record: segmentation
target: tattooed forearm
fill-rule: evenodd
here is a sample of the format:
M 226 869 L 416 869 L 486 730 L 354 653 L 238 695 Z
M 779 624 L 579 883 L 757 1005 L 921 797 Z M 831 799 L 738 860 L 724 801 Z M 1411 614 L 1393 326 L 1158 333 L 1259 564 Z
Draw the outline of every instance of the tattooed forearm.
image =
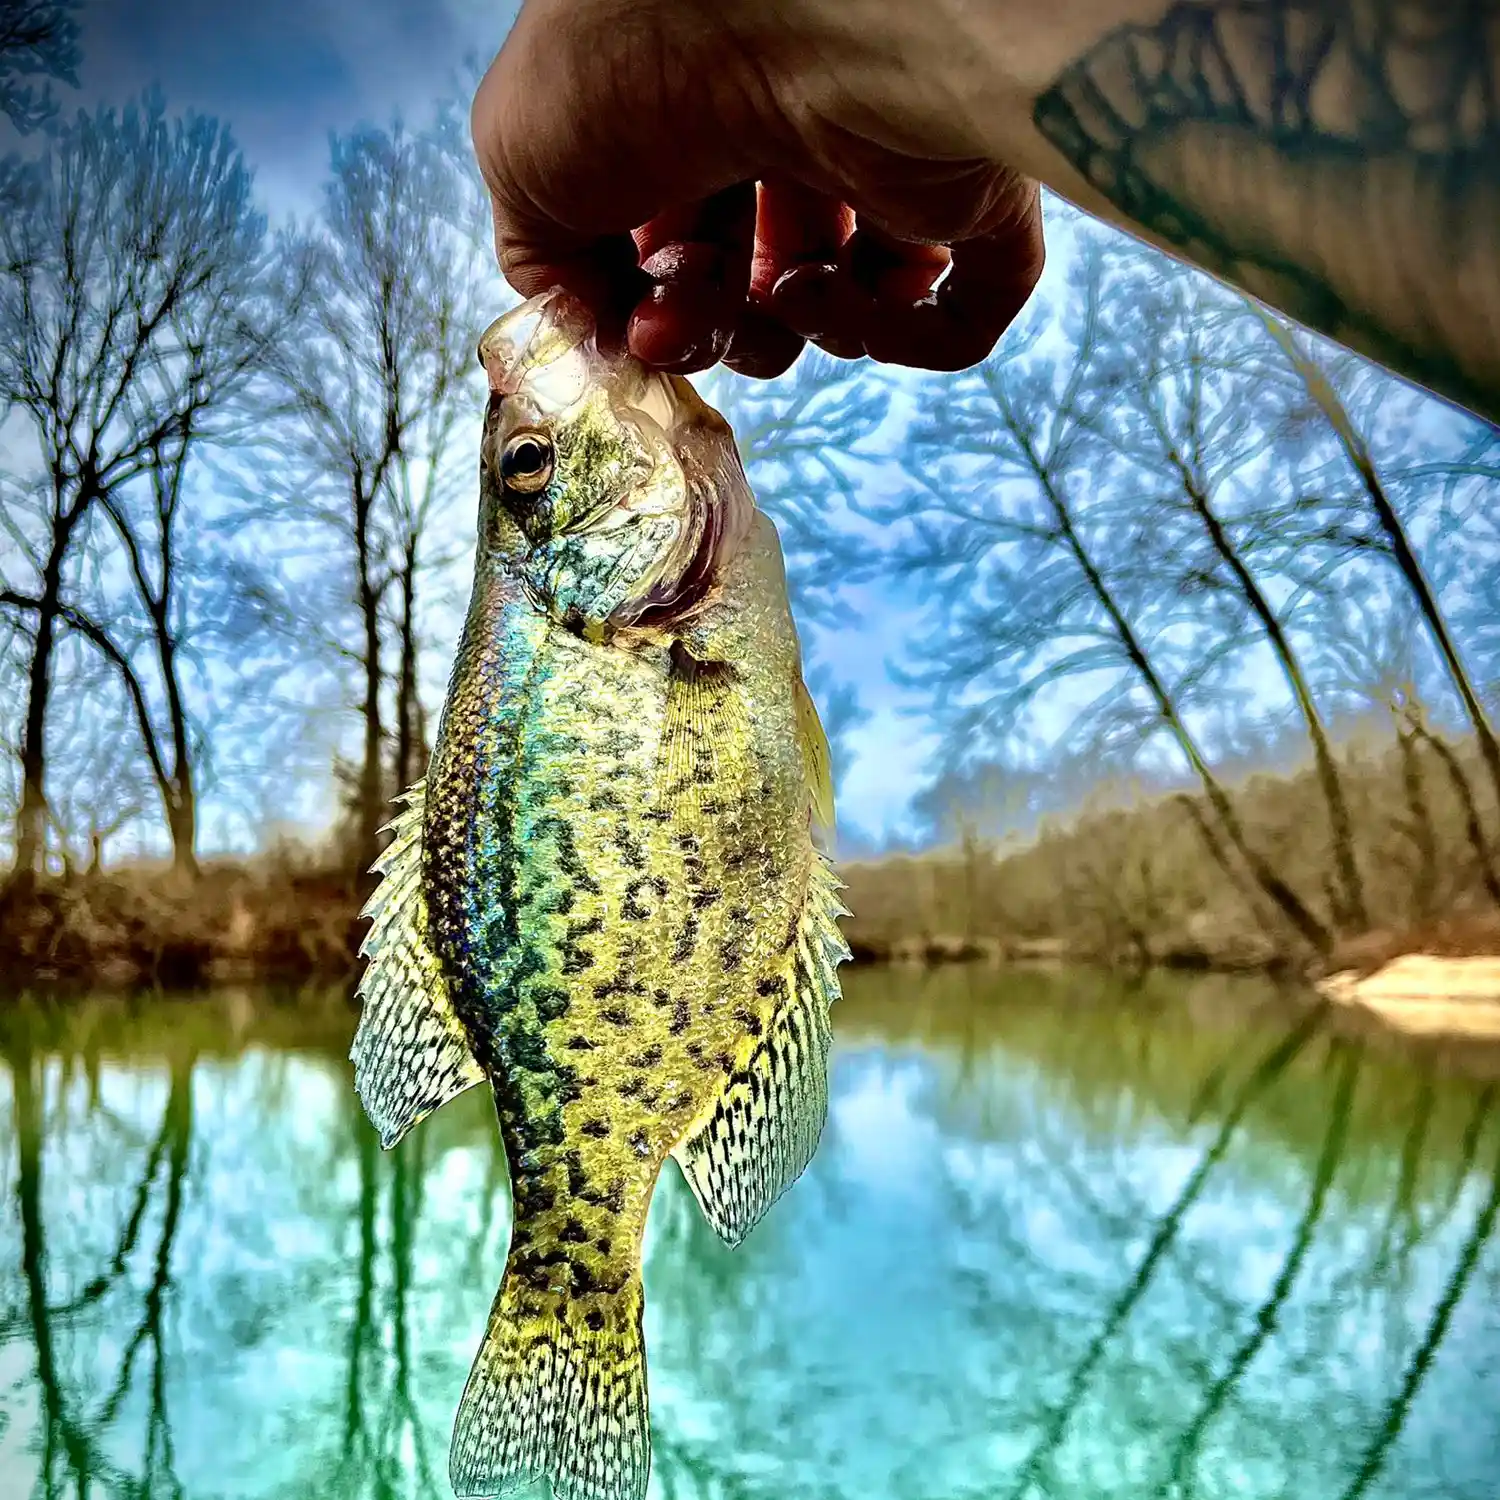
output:
M 1172 5 L 1156 22 L 1119 28 L 1066 69 L 1034 104 L 1033 121 L 1044 136 L 1121 215 L 1164 243 L 1297 318 L 1500 422 L 1500 2 L 1487 0 L 1203 0 Z

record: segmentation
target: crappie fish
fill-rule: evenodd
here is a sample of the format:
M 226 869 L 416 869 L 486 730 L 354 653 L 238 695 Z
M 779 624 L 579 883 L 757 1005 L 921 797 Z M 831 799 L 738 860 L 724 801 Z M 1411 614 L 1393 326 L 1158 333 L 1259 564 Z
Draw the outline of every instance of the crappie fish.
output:
M 600 352 L 582 304 L 552 291 L 500 317 L 479 344 L 488 379 L 475 583 L 428 777 L 405 794 L 370 906 L 360 1022 L 352 1050 L 358 1095 L 387 1149 L 441 1104 L 480 1082 L 492 1088 L 511 1176 L 514 1222 L 504 1276 L 457 1415 L 449 1460 L 458 1495 L 503 1495 L 545 1476 L 561 1500 L 641 1500 L 650 1467 L 640 1251 L 649 1203 L 667 1156 L 674 1157 L 715 1231 L 737 1244 L 812 1158 L 826 1117 L 829 1008 L 838 995 L 840 887 L 817 839 L 833 819 L 826 740 L 804 683 L 776 527 L 754 504 L 728 426 L 685 381 Z

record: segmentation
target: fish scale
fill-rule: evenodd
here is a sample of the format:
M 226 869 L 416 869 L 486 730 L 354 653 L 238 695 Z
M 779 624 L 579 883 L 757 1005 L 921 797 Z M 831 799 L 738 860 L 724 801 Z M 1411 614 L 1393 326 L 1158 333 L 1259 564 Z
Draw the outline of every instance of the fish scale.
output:
M 372 905 L 363 1013 L 353 1049 L 357 1088 L 386 1146 L 451 1096 L 483 1079 L 492 1089 L 511 1176 L 514 1214 L 505 1274 L 460 1405 L 449 1466 L 458 1494 L 500 1494 L 544 1476 L 561 1500 L 642 1500 L 650 1460 L 642 1328 L 641 1244 L 653 1189 L 672 1154 L 716 1231 L 736 1244 L 808 1163 L 825 1119 L 829 1007 L 837 995 L 839 885 L 811 835 L 831 819 L 826 744 L 804 685 L 775 526 L 753 506 L 726 427 L 688 388 L 599 355 L 574 305 L 549 295 L 499 321 L 480 346 L 498 391 L 487 424 L 475 583 L 428 777 L 408 794 Z M 547 442 L 552 467 L 539 486 L 509 491 L 496 452 L 515 430 Z

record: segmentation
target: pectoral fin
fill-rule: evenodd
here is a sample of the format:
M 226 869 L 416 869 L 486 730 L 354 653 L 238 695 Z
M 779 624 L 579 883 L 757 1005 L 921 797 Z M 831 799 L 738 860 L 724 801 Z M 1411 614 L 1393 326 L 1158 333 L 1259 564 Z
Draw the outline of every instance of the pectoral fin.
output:
M 710 1115 L 673 1152 L 709 1223 L 728 1244 L 737 1245 L 804 1169 L 817 1148 L 827 1115 L 827 1066 L 831 1037 L 829 1010 L 839 993 L 836 965 L 850 955 L 836 922 L 845 911 L 838 899 L 839 882 L 827 862 L 817 854 L 800 930 L 782 977 L 779 1002 L 746 1067 L 732 1075 Z
M 366 1113 L 387 1150 L 396 1144 L 418 1121 L 484 1078 L 450 1002 L 446 979 L 427 941 L 427 912 L 422 886 L 422 827 L 426 782 L 418 782 L 400 799 L 406 806 L 390 826 L 395 838 L 373 868 L 384 877 L 362 913 L 373 921 L 359 952 L 369 960 L 357 992 L 364 1006 L 350 1055 L 355 1067 L 355 1085 Z
M 835 827 L 835 805 L 830 748 L 817 709 L 800 674 L 796 683 L 796 717 L 799 747 L 801 752 L 805 776 L 811 797 L 814 826 L 826 837 L 832 835 Z

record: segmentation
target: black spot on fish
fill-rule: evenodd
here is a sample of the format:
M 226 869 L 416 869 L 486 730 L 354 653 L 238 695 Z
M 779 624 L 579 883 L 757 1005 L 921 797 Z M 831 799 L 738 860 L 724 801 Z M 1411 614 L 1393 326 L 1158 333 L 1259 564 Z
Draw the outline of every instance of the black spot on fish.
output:
M 581 1154 L 576 1149 L 565 1153 L 564 1162 L 568 1177 L 568 1192 L 576 1197 L 584 1195 L 588 1185 L 588 1178 L 582 1160 Z
M 649 1154 L 650 1146 L 649 1139 L 645 1131 L 638 1129 L 630 1134 L 626 1141 L 637 1155 L 644 1156 Z
M 610 1133 L 610 1126 L 608 1120 L 603 1118 L 593 1118 L 583 1123 L 580 1127 L 581 1133 L 592 1138 L 599 1139 L 607 1138 Z
M 515 1028 L 505 1040 L 508 1044 L 508 1060 L 514 1068 L 530 1072 L 545 1072 L 550 1070 L 551 1062 L 544 1039 L 540 1032 Z
M 568 1013 L 569 1005 L 569 996 L 566 990 L 552 986 L 537 986 L 532 991 L 532 996 L 539 1018 L 544 1022 L 549 1022 L 559 1019 Z
M 696 915 L 690 912 L 685 919 L 672 954 L 672 962 L 677 963 L 685 963 L 692 957 L 698 938 L 699 923 Z
M 739 1021 L 751 1036 L 759 1036 L 763 1028 L 760 1019 L 746 1007 L 741 1005 L 734 1008 L 732 1013 L 735 1020 Z
M 614 832 L 614 840 L 621 853 L 622 859 L 629 868 L 640 870 L 646 866 L 646 857 L 643 847 L 635 837 L 628 824 L 622 821 L 617 826 Z
M 694 893 L 692 900 L 692 904 L 695 910 L 703 910 L 712 906 L 722 899 L 722 893 L 720 889 L 714 888 L 705 888 Z
M 640 734 L 616 728 L 608 731 L 602 739 L 602 749 L 611 756 L 623 757 L 640 748 L 643 739 Z
M 675 1003 L 671 1020 L 669 1024 L 669 1031 L 674 1035 L 680 1035 L 689 1027 L 691 1020 L 690 1006 L 687 1000 L 680 998 Z
M 604 928 L 602 918 L 595 916 L 581 922 L 569 923 L 561 945 L 562 955 L 561 971 L 565 974 L 578 973 L 592 966 L 595 961 L 593 954 L 579 945 L 579 939 L 598 933 Z
M 607 1236 L 600 1236 L 595 1242 L 595 1247 L 601 1255 L 607 1256 L 611 1253 L 612 1247 L 612 1240 Z
M 576 1051 L 593 1050 L 598 1044 L 582 1034 L 578 1034 L 569 1038 L 564 1045 L 567 1049 Z
M 526 1213 L 543 1213 L 551 1209 L 555 1204 L 556 1196 L 554 1189 L 545 1182 L 527 1182 L 517 1196 L 521 1201 L 521 1205 Z
M 576 1069 L 567 1066 L 557 1067 L 554 1077 L 553 1098 L 560 1107 L 575 1102 L 581 1097 L 582 1092 Z
M 631 1026 L 633 1022 L 630 1012 L 621 1006 L 610 1006 L 599 1011 L 601 1018 L 615 1026 L 623 1028 Z
M 605 1324 L 604 1314 L 598 1308 L 591 1308 L 586 1312 L 584 1320 L 587 1327 L 591 1330 L 597 1332 L 602 1330 Z
M 558 1238 L 565 1243 L 581 1244 L 586 1242 L 588 1238 L 588 1232 L 582 1221 L 574 1216 L 569 1216 L 562 1227 L 558 1232 Z
M 558 915 L 566 915 L 572 911 L 576 903 L 576 890 L 570 886 L 565 886 L 558 889 L 543 909 L 547 914 Z
M 679 835 L 677 841 L 679 846 L 685 853 L 696 854 L 700 851 L 701 845 L 697 836 L 689 831 Z
M 637 1068 L 648 1069 L 656 1066 L 661 1062 L 664 1052 L 662 1044 L 653 1044 L 644 1050 L 625 1059 L 628 1066 Z
M 644 920 L 654 915 L 654 908 L 641 902 L 647 892 L 659 899 L 665 898 L 668 891 L 667 882 L 659 877 L 640 877 L 631 881 L 626 890 L 621 916 L 630 920 Z
M 662 1007 L 671 1004 L 671 997 L 668 991 L 662 988 L 657 988 L 652 991 L 652 1003 L 658 1007 Z
M 743 948 L 738 942 L 730 941 L 721 945 L 719 954 L 722 971 L 727 973 L 734 972 L 743 964 L 745 955 Z
M 636 1099 L 645 1087 L 645 1079 L 638 1074 L 632 1074 L 616 1086 L 616 1091 L 619 1096 L 626 1099 Z
M 554 844 L 558 868 L 575 882 L 580 888 L 593 894 L 599 894 L 600 888 L 580 859 L 572 827 L 562 818 L 556 815 L 547 815 L 537 820 L 533 826 L 532 835 L 534 839 L 550 838 Z
M 601 789 L 590 798 L 588 806 L 591 811 L 623 810 L 624 804 L 620 794 L 612 788 L 606 787 Z

